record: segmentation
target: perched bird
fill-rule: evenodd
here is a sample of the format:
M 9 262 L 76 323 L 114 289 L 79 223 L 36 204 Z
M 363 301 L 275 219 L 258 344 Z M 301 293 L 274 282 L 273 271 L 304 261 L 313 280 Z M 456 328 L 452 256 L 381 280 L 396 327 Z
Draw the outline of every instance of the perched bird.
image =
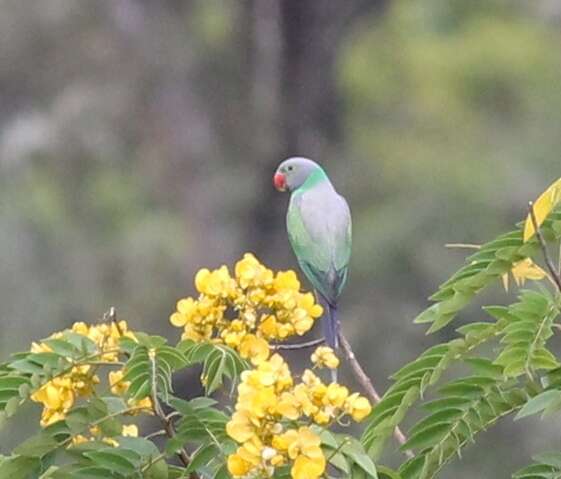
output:
M 325 309 L 323 320 L 323 327 L 326 343 L 334 349 L 338 349 L 339 324 L 336 316 L 337 302 L 346 281 L 351 251 L 351 216 L 347 202 L 335 189 L 321 166 L 309 159 L 301 157 L 292 157 L 282 162 L 276 170 L 273 180 L 275 188 L 280 191 L 289 191 L 291 195 L 286 220 L 289 239 L 300 267 L 319 295 Z

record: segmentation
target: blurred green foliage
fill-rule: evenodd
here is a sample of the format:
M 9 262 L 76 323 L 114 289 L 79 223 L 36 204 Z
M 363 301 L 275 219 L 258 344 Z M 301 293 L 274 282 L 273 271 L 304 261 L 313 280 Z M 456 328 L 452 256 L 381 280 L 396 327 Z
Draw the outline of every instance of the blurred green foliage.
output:
M 259 142 L 269 143 L 268 128 L 277 133 L 287 122 L 304 131 L 308 121 L 293 114 L 288 120 L 254 115 L 253 91 L 260 57 L 251 49 L 254 13 L 247 4 L 221 1 L 90 2 L 70 4 L 62 0 L 26 3 L 1 0 L 0 74 L 0 294 L 1 356 L 26 347 L 31 340 L 80 320 L 100 317 L 110 304 L 131 323 L 155 333 L 166 333 L 174 300 L 192 290 L 188 279 L 199 266 L 229 263 L 243 251 L 254 250 L 274 267 L 295 267 L 284 233 L 284 197 L 269 195 L 270 174 L 281 158 L 252 147 Z M 342 307 L 344 324 L 383 390 L 387 374 L 434 342 L 410 321 L 425 305 L 425 297 L 457 266 L 466 252 L 444 249 L 445 242 L 484 242 L 523 218 L 527 202 L 560 175 L 561 125 L 561 6 L 552 0 L 388 0 L 353 17 L 335 46 L 335 114 L 321 116 L 320 135 L 296 153 L 310 155 L 325 165 L 339 190 L 348 197 L 354 217 L 354 245 L 351 276 Z M 471 462 L 467 451 L 465 464 L 450 469 L 453 478 L 470 477 L 489 470 L 498 458 L 482 456 Z M 493 445 L 512 432 L 505 427 L 488 439 Z M 341 134 L 329 133 L 333 116 L 341 125 Z M 492 295 L 499 304 L 505 296 L 498 286 Z M 280 104 L 291 103 L 281 88 Z M 551 436 L 534 439 L 544 444 Z

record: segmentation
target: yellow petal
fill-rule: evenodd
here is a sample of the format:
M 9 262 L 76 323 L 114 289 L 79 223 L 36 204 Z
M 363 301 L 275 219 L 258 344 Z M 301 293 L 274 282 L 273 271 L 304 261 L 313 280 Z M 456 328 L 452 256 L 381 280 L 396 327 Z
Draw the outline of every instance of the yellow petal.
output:
M 178 327 L 183 327 L 186 323 L 186 317 L 185 315 L 178 312 L 174 312 L 170 317 L 170 322 L 173 326 Z
M 297 457 L 291 470 L 292 479 L 317 479 L 322 475 L 325 469 L 325 460 L 323 455 L 319 458 L 315 459 L 311 459 L 305 456 L 301 455 Z
M 121 435 L 123 436 L 134 437 L 138 437 L 138 427 L 134 424 L 130 424 L 132 425 L 123 425 Z
M 527 279 L 532 280 L 540 280 L 546 277 L 546 272 L 532 261 L 530 258 L 527 258 L 514 264 L 511 270 L 511 272 L 517 285 L 520 286 L 524 284 Z
M 506 293 L 509 289 L 509 273 L 507 272 L 508 273 L 504 273 L 501 278 L 502 278 L 503 287 Z
M 534 213 L 536 218 L 537 226 L 541 225 L 552 210 L 558 204 L 561 199 L 561 177 L 548 187 L 533 204 Z M 530 213 L 528 215 L 525 224 L 523 237 L 525 242 L 532 238 L 535 233 L 535 231 Z
M 227 463 L 228 471 L 234 476 L 243 476 L 247 474 L 251 468 L 251 464 L 244 460 L 237 454 L 233 454 L 228 456 Z

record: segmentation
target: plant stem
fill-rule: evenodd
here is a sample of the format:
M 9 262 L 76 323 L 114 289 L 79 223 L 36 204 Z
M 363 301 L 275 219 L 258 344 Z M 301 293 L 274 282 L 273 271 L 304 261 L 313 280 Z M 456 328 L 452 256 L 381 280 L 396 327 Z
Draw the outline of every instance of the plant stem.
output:
M 372 382 L 358 361 L 348 340 L 340 329 L 339 335 L 340 344 L 355 376 L 357 380 L 365 391 L 373 403 L 376 404 L 380 402 L 381 398 L 377 392 Z M 406 444 L 407 438 L 397 425 L 394 431 L 394 436 L 400 445 Z M 405 454 L 410 458 L 414 457 L 413 451 L 406 450 Z
M 301 343 L 291 344 L 274 344 L 270 346 L 274 350 L 296 350 L 308 348 L 316 346 L 321 344 L 325 342 L 324 338 L 317 339 Z
M 171 418 L 165 414 L 160 404 L 157 392 L 156 367 L 156 359 L 150 356 L 150 360 L 152 368 L 152 381 L 151 392 L 152 406 L 154 413 L 160 420 L 164 428 L 166 435 L 171 439 L 177 435 Z M 190 464 L 190 458 L 186 451 L 181 447 L 176 454 L 185 468 Z M 194 472 L 192 472 L 189 477 L 192 479 L 198 479 L 198 475 Z
M 561 292 L 561 278 L 554 265 L 549 255 L 546 243 L 538 223 L 535 215 L 533 202 L 529 202 L 529 214 L 538 240 L 543 254 L 546 265 L 556 285 L 559 292 Z

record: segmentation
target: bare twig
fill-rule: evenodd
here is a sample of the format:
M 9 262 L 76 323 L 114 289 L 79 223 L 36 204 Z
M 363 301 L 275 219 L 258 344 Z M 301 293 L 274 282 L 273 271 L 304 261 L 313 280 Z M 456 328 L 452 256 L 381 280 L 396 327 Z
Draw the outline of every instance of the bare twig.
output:
M 145 436 L 144 435 L 144 439 L 150 439 L 158 436 L 165 435 L 166 435 L 166 431 L 162 429 L 151 433 Z
M 556 269 L 549 255 L 546 243 L 538 223 L 535 215 L 533 202 L 529 202 L 529 213 L 535 232 L 537 238 L 539 242 L 544 258 L 544 260 L 552 278 L 556 285 L 559 292 L 561 292 L 561 278 L 559 273 Z
M 325 338 L 321 338 L 313 340 L 307 342 L 292 344 L 275 344 L 271 345 L 271 349 L 276 350 L 296 350 L 308 348 L 316 346 L 325 342 Z
M 446 249 L 447 248 L 457 248 L 470 249 L 474 249 L 478 250 L 481 249 L 481 245 L 476 244 L 464 243 L 449 243 L 445 244 Z
M 340 329 L 339 334 L 339 338 L 341 346 L 356 378 L 371 400 L 375 405 L 380 402 L 381 398 L 377 392 L 371 380 L 367 375 L 358 361 L 348 340 Z M 407 438 L 397 425 L 394 431 L 394 436 L 400 445 L 406 444 Z M 410 450 L 406 450 L 405 453 L 409 458 L 413 458 L 414 454 Z

